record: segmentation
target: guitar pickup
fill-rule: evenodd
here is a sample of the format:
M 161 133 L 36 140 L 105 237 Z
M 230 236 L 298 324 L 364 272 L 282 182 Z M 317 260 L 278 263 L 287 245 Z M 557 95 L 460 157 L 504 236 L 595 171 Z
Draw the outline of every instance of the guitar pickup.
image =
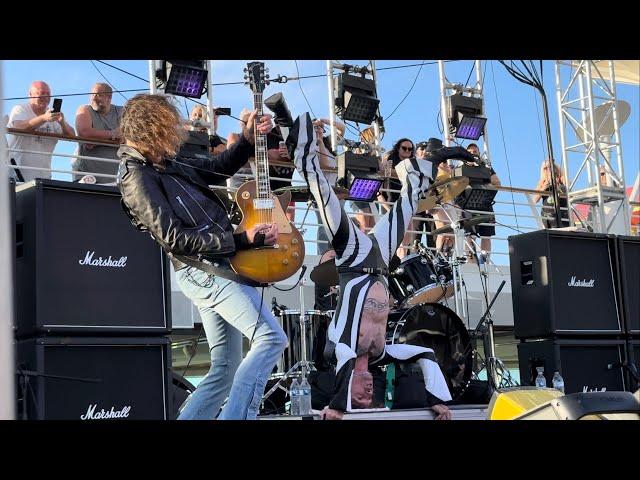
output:
M 254 199 L 253 202 L 254 209 L 258 210 L 267 209 L 272 209 L 274 208 L 274 204 L 273 199 Z

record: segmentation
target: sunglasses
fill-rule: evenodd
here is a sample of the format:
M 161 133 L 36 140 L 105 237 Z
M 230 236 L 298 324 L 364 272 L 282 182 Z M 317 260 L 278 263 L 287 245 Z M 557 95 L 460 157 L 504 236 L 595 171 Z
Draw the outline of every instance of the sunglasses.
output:
M 409 151 L 409 152 L 413 151 L 413 147 L 400 146 L 402 147 L 399 147 L 404 151 Z

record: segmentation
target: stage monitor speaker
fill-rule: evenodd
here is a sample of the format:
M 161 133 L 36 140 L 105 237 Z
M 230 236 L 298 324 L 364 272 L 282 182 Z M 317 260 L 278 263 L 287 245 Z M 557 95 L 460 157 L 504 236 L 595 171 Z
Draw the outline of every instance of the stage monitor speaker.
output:
M 631 392 L 608 391 L 606 392 L 594 392 L 576 393 L 558 397 L 515 417 L 514 420 L 611 420 L 617 419 L 622 420 L 640 420 L 640 403 Z
M 126 335 L 131 333 L 144 334 L 166 334 L 170 329 L 170 273 L 168 261 L 163 251 L 148 235 L 137 232 L 121 208 L 119 191 L 114 187 L 81 184 L 41 179 L 37 179 L 17 188 L 17 243 L 20 251 L 17 260 L 17 338 L 43 334 L 101 334 Z
M 548 386 L 552 386 L 552 378 L 555 371 L 559 371 L 564 381 L 565 393 L 571 393 L 595 391 L 622 391 L 627 390 L 626 376 L 624 370 L 615 366 L 626 361 L 626 349 L 624 340 L 558 339 L 546 339 L 539 341 L 528 341 L 518 344 L 518 355 L 521 385 L 535 385 L 536 367 L 544 367 L 544 374 Z
M 159 420 L 168 419 L 172 412 L 169 370 L 171 362 L 168 337 L 104 337 L 100 338 L 80 337 L 40 337 L 21 341 L 17 345 L 17 370 L 18 418 L 53 420 L 104 420 L 111 419 L 142 420 Z
M 631 335 L 636 336 L 640 336 L 640 237 L 618 236 L 617 243 L 618 273 L 619 271 L 618 283 L 619 287 L 618 291 L 621 298 L 622 310 L 625 321 L 626 332 Z
M 574 336 L 593 335 L 610 336 L 623 334 L 622 322 L 617 303 L 614 276 L 614 237 L 610 235 L 550 230 L 543 230 L 509 237 L 510 265 L 514 322 L 514 331 L 516 338 L 538 338 L 559 335 Z

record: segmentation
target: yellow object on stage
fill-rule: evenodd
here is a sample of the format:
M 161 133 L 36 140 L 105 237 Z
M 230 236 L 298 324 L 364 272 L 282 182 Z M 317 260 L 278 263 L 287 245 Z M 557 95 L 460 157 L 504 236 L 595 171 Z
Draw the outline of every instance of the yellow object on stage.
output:
M 487 420 L 511 420 L 525 412 L 561 396 L 564 394 L 556 389 L 526 386 L 505 389 L 495 392 L 492 397 L 487 410 Z

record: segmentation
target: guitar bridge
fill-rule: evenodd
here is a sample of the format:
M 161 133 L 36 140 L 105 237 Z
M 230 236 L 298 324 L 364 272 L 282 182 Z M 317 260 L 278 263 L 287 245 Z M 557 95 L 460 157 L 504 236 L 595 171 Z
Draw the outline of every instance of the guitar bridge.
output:
M 254 209 L 258 210 L 267 209 L 272 209 L 274 208 L 274 204 L 273 199 L 254 199 L 253 202 Z

